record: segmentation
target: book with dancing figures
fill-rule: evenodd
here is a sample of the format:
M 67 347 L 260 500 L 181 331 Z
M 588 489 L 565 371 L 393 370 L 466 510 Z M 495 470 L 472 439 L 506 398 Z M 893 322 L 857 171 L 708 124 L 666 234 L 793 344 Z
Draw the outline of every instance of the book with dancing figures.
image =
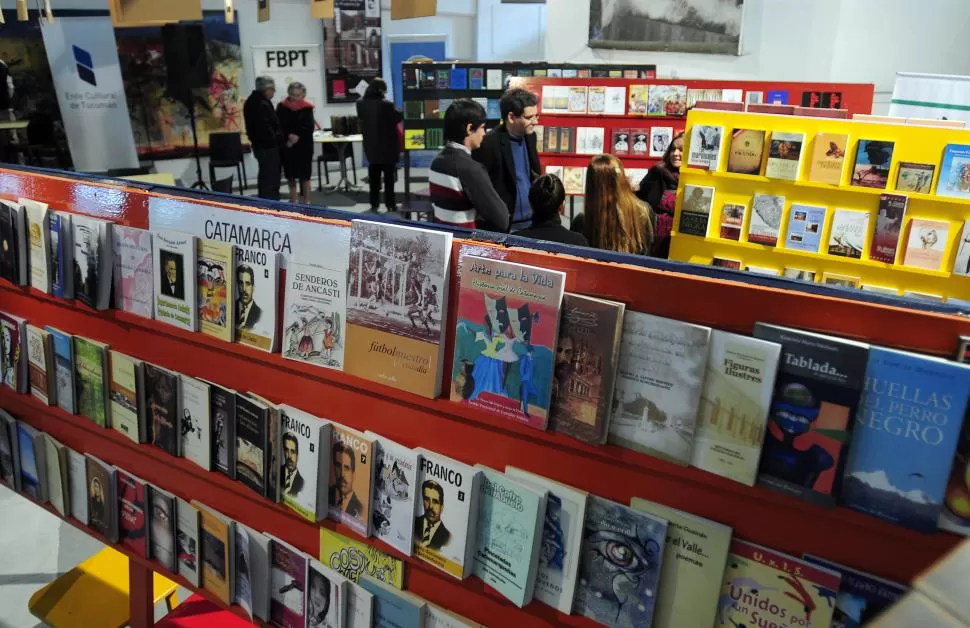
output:
M 289 259 L 287 269 L 283 329 L 282 352 L 283 357 L 341 371 L 344 366 L 346 335 L 347 269 L 328 268 L 318 263 Z

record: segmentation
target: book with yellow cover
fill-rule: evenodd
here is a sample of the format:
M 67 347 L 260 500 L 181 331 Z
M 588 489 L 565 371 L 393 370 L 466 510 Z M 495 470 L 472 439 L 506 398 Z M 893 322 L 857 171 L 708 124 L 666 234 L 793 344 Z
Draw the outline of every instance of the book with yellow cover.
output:
M 204 589 L 228 606 L 232 603 L 234 587 L 234 521 L 199 502 L 193 500 L 192 505 L 198 509 L 200 514 L 200 523 Z
M 408 150 L 425 149 L 425 129 L 406 129 L 404 137 L 405 143 L 405 149 Z
M 815 139 L 808 179 L 813 182 L 837 185 L 841 184 L 844 166 L 848 135 L 844 134 L 824 133 L 818 133 Z
M 233 342 L 235 314 L 235 286 L 234 265 L 236 253 L 234 245 L 210 240 L 200 239 L 198 245 L 197 277 L 198 281 L 199 316 L 199 327 L 201 332 L 228 342 Z
M 358 583 L 362 575 L 368 575 L 398 589 L 403 589 L 404 566 L 402 561 L 372 546 L 337 533 L 325 527 L 320 527 L 320 549 L 319 560 L 325 565 L 336 571 L 353 582 Z

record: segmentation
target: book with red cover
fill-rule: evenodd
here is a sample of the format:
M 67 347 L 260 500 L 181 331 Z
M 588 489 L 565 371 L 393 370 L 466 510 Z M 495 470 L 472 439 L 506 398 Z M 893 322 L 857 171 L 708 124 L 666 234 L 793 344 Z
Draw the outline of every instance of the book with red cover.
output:
M 797 116 L 814 117 L 836 119 L 849 119 L 849 111 L 844 109 L 811 108 L 807 107 L 796 106 L 793 114 Z
M 794 115 L 796 106 L 792 105 L 760 104 L 747 104 L 745 111 L 751 113 L 783 115 Z
M 630 154 L 640 156 L 647 156 L 649 149 L 650 130 L 647 128 L 636 128 L 630 130 L 630 136 L 629 141 L 631 149 Z
M 696 109 L 727 111 L 741 112 L 744 111 L 745 103 L 738 102 L 716 101 L 698 101 L 693 108 Z
M 870 256 L 871 260 L 891 264 L 895 262 L 897 251 L 908 199 L 906 195 L 894 194 L 881 194 Z
M 120 543 L 140 556 L 147 557 L 147 532 L 145 510 L 145 482 L 119 468 L 116 475 L 119 521 L 119 537 Z
M 612 129 L 611 152 L 615 155 L 630 155 L 631 134 L 630 129 Z

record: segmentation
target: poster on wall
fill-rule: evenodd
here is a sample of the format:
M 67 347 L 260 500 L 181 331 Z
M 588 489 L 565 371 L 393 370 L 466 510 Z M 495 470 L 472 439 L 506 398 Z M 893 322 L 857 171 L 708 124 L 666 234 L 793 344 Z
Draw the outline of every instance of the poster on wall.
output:
M 323 20 L 327 100 L 331 103 L 353 102 L 361 98 L 370 81 L 381 73 L 381 17 L 379 0 L 335 0 L 334 19 Z
M 316 43 L 311 45 L 253 46 L 253 64 L 255 76 L 267 76 L 274 79 L 277 91 L 273 101 L 274 105 L 287 96 L 288 86 L 295 82 L 302 83 L 306 89 L 306 99 L 315 106 L 315 114 L 318 124 L 323 113 L 324 98 L 320 48 Z
M 743 8 L 743 0 L 590 0 L 590 12 L 588 46 L 596 48 L 738 55 L 740 50 Z
M 168 95 L 166 86 L 168 69 L 165 62 L 164 48 L 160 26 L 117 29 L 115 34 L 138 156 L 144 159 L 166 159 L 192 156 L 193 143 L 189 112 L 185 106 Z M 249 93 L 249 86 L 242 87 L 242 59 L 238 24 L 226 24 L 223 11 L 204 11 L 202 25 L 207 49 L 210 83 L 208 89 L 194 90 L 194 104 L 199 145 L 204 149 L 208 147 L 210 133 L 220 131 L 245 131 L 242 113 L 243 100 Z

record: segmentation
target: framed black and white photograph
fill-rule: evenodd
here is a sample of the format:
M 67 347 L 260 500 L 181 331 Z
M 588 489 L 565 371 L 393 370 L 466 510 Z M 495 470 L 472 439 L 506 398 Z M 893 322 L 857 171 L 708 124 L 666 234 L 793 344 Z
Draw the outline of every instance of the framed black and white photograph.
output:
M 740 55 L 743 6 L 744 0 L 590 0 L 589 47 L 596 48 Z

